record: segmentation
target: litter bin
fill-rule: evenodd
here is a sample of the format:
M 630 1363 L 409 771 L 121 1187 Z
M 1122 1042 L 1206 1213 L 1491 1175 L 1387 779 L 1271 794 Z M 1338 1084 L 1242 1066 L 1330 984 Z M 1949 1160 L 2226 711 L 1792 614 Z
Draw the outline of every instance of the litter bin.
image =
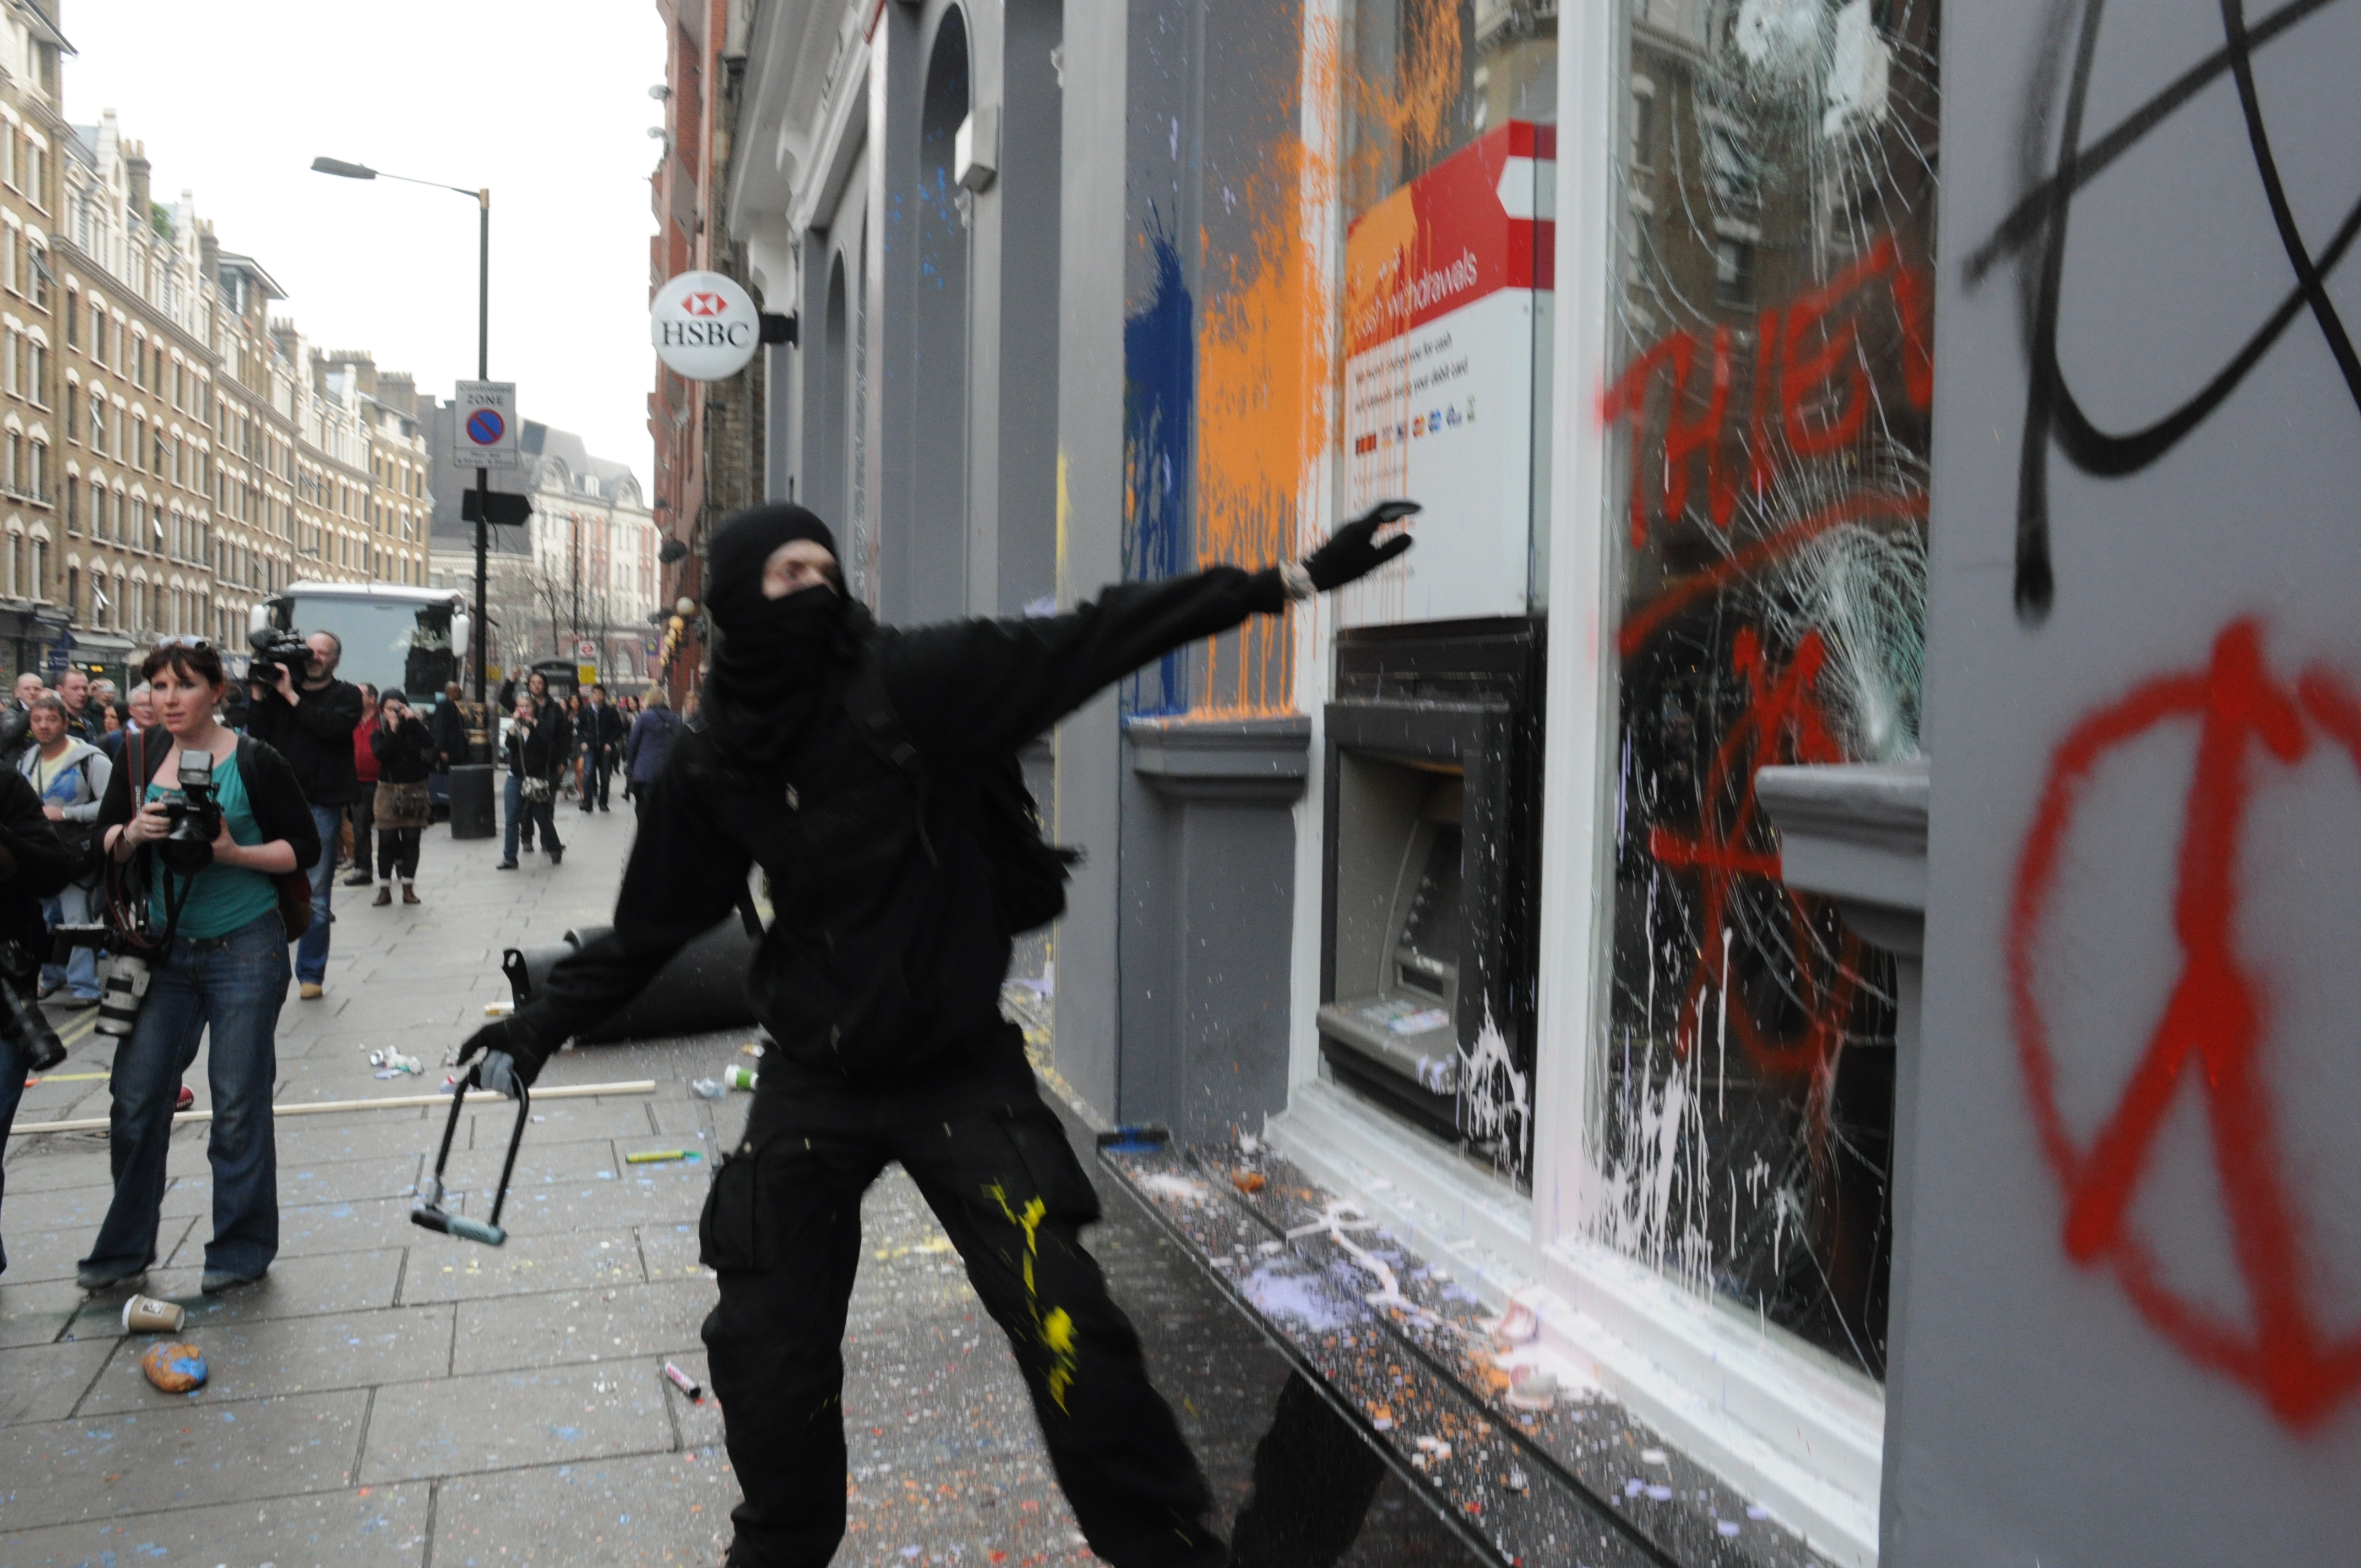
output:
M 494 807 L 493 768 L 489 764 L 469 763 L 454 765 L 449 773 L 449 821 L 454 839 L 490 839 L 496 835 L 497 824 Z

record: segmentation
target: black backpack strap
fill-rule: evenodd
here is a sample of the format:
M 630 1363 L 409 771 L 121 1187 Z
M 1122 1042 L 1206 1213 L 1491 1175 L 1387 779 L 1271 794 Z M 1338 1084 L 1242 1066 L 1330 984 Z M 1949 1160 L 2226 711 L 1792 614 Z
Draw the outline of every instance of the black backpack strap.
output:
M 930 863 L 940 864 L 926 824 L 929 784 L 919 752 L 903 727 L 883 678 L 879 638 L 873 636 L 863 640 L 859 655 L 845 680 L 842 695 L 846 712 L 862 741 L 879 758 L 904 776 L 912 787 L 917 835 Z

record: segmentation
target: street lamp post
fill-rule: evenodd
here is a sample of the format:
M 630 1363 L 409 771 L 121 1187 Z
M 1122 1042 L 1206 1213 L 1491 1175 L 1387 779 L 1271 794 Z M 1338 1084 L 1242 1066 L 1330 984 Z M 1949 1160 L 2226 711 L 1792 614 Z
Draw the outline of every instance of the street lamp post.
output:
M 489 380 L 489 188 L 469 190 L 380 171 L 363 165 L 320 156 L 312 164 L 313 170 L 342 178 L 369 181 L 386 179 L 456 192 L 475 198 L 479 207 L 479 281 L 478 380 Z M 486 700 L 486 653 L 489 648 L 489 622 L 487 605 L 489 470 L 479 466 L 476 471 L 477 513 L 474 549 L 474 662 L 473 697 L 479 709 Z

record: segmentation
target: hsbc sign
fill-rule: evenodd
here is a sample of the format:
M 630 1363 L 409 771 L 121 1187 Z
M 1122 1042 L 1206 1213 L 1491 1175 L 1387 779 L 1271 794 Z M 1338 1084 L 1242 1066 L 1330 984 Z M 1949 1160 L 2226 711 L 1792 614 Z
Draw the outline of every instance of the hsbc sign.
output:
M 651 341 L 664 363 L 679 375 L 693 380 L 708 381 L 733 376 L 752 359 L 761 341 L 761 320 L 753 301 L 738 282 L 719 273 L 700 270 L 680 273 L 658 288 L 651 310 Z

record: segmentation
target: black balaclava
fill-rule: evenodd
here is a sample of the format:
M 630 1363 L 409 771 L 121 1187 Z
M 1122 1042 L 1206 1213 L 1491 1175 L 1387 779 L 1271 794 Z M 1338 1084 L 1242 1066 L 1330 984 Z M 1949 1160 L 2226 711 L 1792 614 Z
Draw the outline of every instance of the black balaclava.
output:
M 708 729 L 721 751 L 741 762 L 765 767 L 781 762 L 796 742 L 831 671 L 846 652 L 846 601 L 840 593 L 818 585 L 771 600 L 762 591 L 765 565 L 773 552 L 796 540 L 813 540 L 835 554 L 836 544 L 829 526 L 808 510 L 793 504 L 771 504 L 741 511 L 723 522 L 708 550 L 706 607 L 720 634 L 706 694 L 711 710 Z

